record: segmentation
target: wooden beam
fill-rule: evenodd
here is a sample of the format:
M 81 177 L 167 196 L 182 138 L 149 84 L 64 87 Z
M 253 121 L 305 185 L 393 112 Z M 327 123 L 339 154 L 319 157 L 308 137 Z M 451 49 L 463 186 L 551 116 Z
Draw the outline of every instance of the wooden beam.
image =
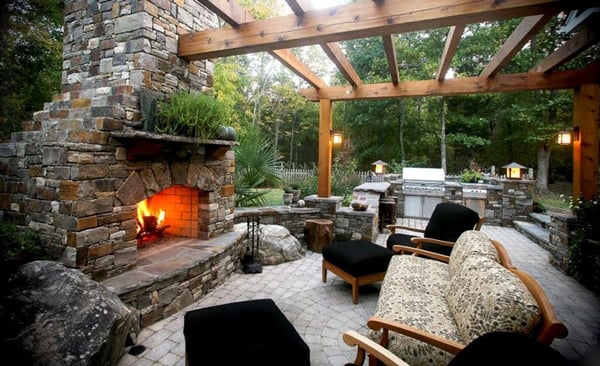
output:
M 444 80 L 452 59 L 454 56 L 462 35 L 465 29 L 465 25 L 458 25 L 450 28 L 446 41 L 445 46 L 437 73 L 437 80 L 440 81 Z
M 327 198 L 331 196 L 331 167 L 332 151 L 331 134 L 333 113 L 333 105 L 331 100 L 324 99 L 320 101 L 319 143 L 319 151 L 318 170 L 319 168 L 317 195 L 320 197 Z
M 573 199 L 576 200 L 580 195 L 587 200 L 598 198 L 598 182 L 599 174 L 598 170 L 599 162 L 599 143 L 598 136 L 599 130 L 597 121 L 600 120 L 600 86 L 597 84 L 587 84 L 575 89 L 574 98 L 574 126 L 579 128 L 579 140 L 573 142 Z
M 600 61 L 583 69 L 563 71 L 557 71 L 550 74 L 545 74 L 540 72 L 499 75 L 493 78 L 489 78 L 478 76 L 444 80 L 445 81 L 429 80 L 400 82 L 396 85 L 389 83 L 366 84 L 349 92 L 350 86 L 329 87 L 318 90 L 312 89 L 304 89 L 299 91 L 301 95 L 312 101 L 316 101 L 320 99 L 329 99 L 334 101 L 349 100 L 380 99 L 406 97 L 441 96 L 487 93 L 506 92 L 559 89 L 570 89 L 581 85 L 600 81 Z
M 244 8 L 240 6 L 233 0 L 200 0 L 201 3 L 234 28 L 241 25 L 255 20 L 251 14 Z M 267 52 L 278 60 L 294 73 L 316 88 L 322 88 L 328 85 L 313 72 L 296 56 L 288 49 L 280 49 L 278 50 L 271 50 Z
M 549 73 L 575 57 L 600 40 L 600 31 L 598 25 L 594 24 L 593 26 L 588 26 L 581 30 L 572 38 L 532 69 L 530 71 Z
M 482 0 L 463 1 L 449 0 L 426 1 L 420 0 L 387 0 L 383 2 L 363 1 L 325 9 L 318 9 L 305 12 L 301 18 L 294 15 L 287 15 L 240 24 L 236 29 L 228 27 L 179 35 L 179 56 L 189 60 L 198 60 L 279 49 L 334 42 L 352 39 L 430 29 L 484 21 L 498 20 L 540 14 L 562 8 L 574 7 L 577 2 L 567 2 L 563 0 L 506 0 L 502 1 Z
M 321 43 L 320 46 L 336 67 L 348 82 L 353 86 L 357 86 L 362 84 L 360 77 L 342 51 L 337 43 Z M 286 0 L 286 1 L 290 7 L 298 17 L 304 16 L 305 12 L 314 9 L 314 6 L 309 2 L 305 0 Z
M 495 76 L 523 47 L 536 33 L 540 31 L 555 14 L 553 13 L 547 13 L 545 14 L 531 16 L 524 18 L 500 49 L 483 71 L 479 76 L 491 77 Z
M 393 35 L 386 35 L 382 36 L 384 48 L 385 53 L 392 82 L 392 84 L 397 85 L 399 82 L 398 64 L 397 63 L 396 48 L 393 39 Z

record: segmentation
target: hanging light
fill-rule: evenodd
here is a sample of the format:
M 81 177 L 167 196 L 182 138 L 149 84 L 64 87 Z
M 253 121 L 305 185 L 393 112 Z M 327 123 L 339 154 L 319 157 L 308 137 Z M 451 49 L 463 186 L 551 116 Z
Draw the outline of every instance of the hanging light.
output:
M 343 134 L 339 132 L 333 132 L 331 137 L 332 139 L 332 143 L 335 145 L 341 145 L 343 141 Z

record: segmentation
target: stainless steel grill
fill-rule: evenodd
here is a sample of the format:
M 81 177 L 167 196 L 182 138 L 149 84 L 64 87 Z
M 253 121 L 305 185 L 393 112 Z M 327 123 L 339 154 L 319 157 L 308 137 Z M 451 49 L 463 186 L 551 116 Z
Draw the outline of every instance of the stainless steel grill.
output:
M 443 196 L 445 192 L 444 182 L 445 178 L 444 172 L 442 169 L 428 168 L 403 168 L 403 191 L 405 195 L 432 196 Z

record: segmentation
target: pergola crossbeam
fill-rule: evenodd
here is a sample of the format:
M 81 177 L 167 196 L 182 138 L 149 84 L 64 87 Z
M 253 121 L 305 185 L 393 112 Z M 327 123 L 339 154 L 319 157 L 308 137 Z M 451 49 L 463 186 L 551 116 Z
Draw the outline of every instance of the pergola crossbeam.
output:
M 397 58 L 396 54 L 396 50 L 392 35 L 382 35 L 384 49 L 386 56 L 387 61 L 392 83 L 396 86 L 399 82 L 399 76 Z
M 437 81 L 443 81 L 456 51 L 462 35 L 465 29 L 465 25 L 458 25 L 450 28 L 446 41 L 439 68 L 437 72 Z

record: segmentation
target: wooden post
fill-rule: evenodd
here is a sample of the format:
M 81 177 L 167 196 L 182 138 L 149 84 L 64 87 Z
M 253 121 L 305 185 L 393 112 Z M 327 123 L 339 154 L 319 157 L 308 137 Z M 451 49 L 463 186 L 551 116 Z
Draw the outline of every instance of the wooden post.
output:
M 319 160 L 318 164 L 319 168 L 318 183 L 318 188 L 317 193 L 319 197 L 327 198 L 331 196 L 331 170 L 332 148 L 331 138 L 332 120 L 332 101 L 328 99 L 321 99 L 320 104 L 319 142 Z
M 579 129 L 579 139 L 573 142 L 573 199 L 577 200 L 580 195 L 587 200 L 598 197 L 598 173 L 599 157 L 598 122 L 600 119 L 600 86 L 597 84 L 587 84 L 575 89 L 574 94 L 574 126 Z
M 319 253 L 321 253 L 324 246 L 331 244 L 333 240 L 333 221 L 326 219 L 307 219 L 304 223 L 304 238 L 309 250 Z

